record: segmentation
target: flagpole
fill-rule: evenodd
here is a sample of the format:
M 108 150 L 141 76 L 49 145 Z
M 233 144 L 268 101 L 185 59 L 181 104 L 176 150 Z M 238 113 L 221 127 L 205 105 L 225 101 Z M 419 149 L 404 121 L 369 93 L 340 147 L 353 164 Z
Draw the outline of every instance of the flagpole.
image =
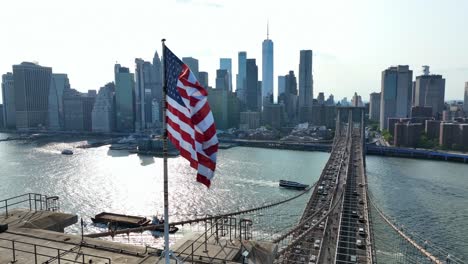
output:
M 165 70 L 166 70 L 165 51 L 165 43 L 166 39 L 162 39 L 162 56 L 163 60 L 162 67 L 163 96 L 162 102 L 163 108 L 162 122 L 163 128 L 163 153 L 164 187 L 164 236 L 165 244 L 164 248 L 165 262 L 166 264 L 170 264 L 169 238 L 169 213 L 168 190 L 168 165 L 167 156 L 168 149 L 167 134 L 166 111 L 167 105 L 166 107 L 167 99 L 166 101 L 167 91 L 167 86 Z

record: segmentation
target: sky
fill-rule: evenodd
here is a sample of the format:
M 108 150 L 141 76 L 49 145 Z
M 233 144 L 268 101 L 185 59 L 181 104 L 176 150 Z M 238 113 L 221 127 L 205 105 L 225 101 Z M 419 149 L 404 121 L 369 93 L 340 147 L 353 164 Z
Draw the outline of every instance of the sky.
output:
M 78 90 L 98 89 L 113 79 L 113 65 L 117 62 L 135 71 L 135 57 L 151 61 L 156 50 L 161 54 L 161 38 L 167 38 L 166 44 L 179 57 L 191 56 L 199 59 L 199 70 L 209 72 L 210 85 L 214 86 L 216 70 L 219 66 L 219 58 L 228 57 L 233 59 L 233 84 L 237 70 L 237 52 L 246 50 L 248 58 L 256 58 L 261 79 L 261 45 L 266 36 L 266 25 L 269 20 L 271 38 L 274 43 L 274 85 L 277 90 L 277 75 L 286 75 L 290 69 L 298 75 L 300 49 L 313 49 L 314 98 L 322 91 L 327 98 L 330 93 L 337 99 L 347 96 L 350 100 L 355 91 L 367 101 L 371 92 L 379 92 L 381 88 L 381 72 L 392 65 L 409 65 L 413 72 L 413 78 L 421 73 L 421 65 L 430 65 L 431 73 L 443 75 L 446 80 L 446 100 L 463 99 L 464 83 L 468 81 L 468 1 L 458 0 L 329 0 L 325 1 L 307 0 L 139 0 L 131 1 L 109 0 L 43 0 L 1 1 L 0 30 L 0 73 L 12 72 L 12 65 L 27 61 L 37 62 L 42 65 L 52 67 L 54 73 L 67 73 L 72 87 Z

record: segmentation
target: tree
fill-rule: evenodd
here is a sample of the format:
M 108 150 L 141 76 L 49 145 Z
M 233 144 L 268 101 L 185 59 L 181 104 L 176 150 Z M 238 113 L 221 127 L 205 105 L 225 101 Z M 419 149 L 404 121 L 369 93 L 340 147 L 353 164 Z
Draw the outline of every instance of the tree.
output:
M 393 137 L 388 130 L 384 129 L 382 132 L 382 135 L 385 140 L 390 143 L 391 142 L 393 141 Z

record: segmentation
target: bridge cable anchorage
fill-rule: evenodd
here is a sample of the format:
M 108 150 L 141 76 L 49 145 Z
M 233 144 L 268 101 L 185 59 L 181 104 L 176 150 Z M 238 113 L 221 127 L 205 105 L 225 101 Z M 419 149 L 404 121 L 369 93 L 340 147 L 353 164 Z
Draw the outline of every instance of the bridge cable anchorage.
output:
M 274 207 L 291 201 L 296 199 L 300 197 L 306 193 L 313 188 L 314 188 L 317 183 L 316 181 L 312 186 L 307 187 L 304 191 L 296 195 L 281 201 L 271 203 L 250 209 L 242 210 L 234 212 L 222 214 L 206 217 L 173 222 L 168 225 L 173 226 L 189 224 L 213 220 L 217 220 L 217 219 L 245 214 L 257 211 L 268 208 Z M 164 226 L 162 223 L 157 225 L 151 225 L 140 227 L 123 229 L 117 230 L 98 233 L 94 233 L 83 235 L 86 237 L 96 238 L 97 237 L 104 237 L 114 235 L 133 233 L 133 232 L 140 233 L 143 231 L 152 231 L 156 229 Z
M 441 260 L 437 257 L 427 250 L 427 246 L 434 248 L 437 251 L 442 252 L 443 256 L 445 256 L 450 259 L 450 263 L 464 263 L 462 260 L 450 254 L 446 250 L 435 245 L 431 243 L 425 243 L 425 246 L 422 246 L 415 241 L 414 241 L 412 237 L 416 237 L 426 242 L 430 241 L 426 240 L 421 236 L 412 234 L 413 235 L 409 235 L 404 232 L 402 228 L 400 228 L 394 223 L 389 219 L 391 217 L 385 215 L 381 209 L 377 205 L 371 192 L 369 192 L 369 200 L 372 207 L 376 210 L 378 214 L 384 221 L 384 222 L 396 232 L 400 238 L 409 243 L 409 244 L 433 263 L 439 264 L 443 264 L 447 262 Z

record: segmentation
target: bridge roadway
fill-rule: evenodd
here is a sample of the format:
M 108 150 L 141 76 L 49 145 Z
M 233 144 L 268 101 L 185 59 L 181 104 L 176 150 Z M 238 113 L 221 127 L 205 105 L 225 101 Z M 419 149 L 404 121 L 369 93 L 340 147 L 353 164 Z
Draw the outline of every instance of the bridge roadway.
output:
M 362 153 L 362 137 L 360 132 L 363 126 L 358 126 L 349 119 L 348 125 L 336 136 L 330 157 L 321 175 L 301 218 L 297 230 L 293 233 L 291 242 L 286 248 L 280 249 L 279 263 L 372 263 L 370 232 L 368 219 L 366 183 L 364 164 Z

